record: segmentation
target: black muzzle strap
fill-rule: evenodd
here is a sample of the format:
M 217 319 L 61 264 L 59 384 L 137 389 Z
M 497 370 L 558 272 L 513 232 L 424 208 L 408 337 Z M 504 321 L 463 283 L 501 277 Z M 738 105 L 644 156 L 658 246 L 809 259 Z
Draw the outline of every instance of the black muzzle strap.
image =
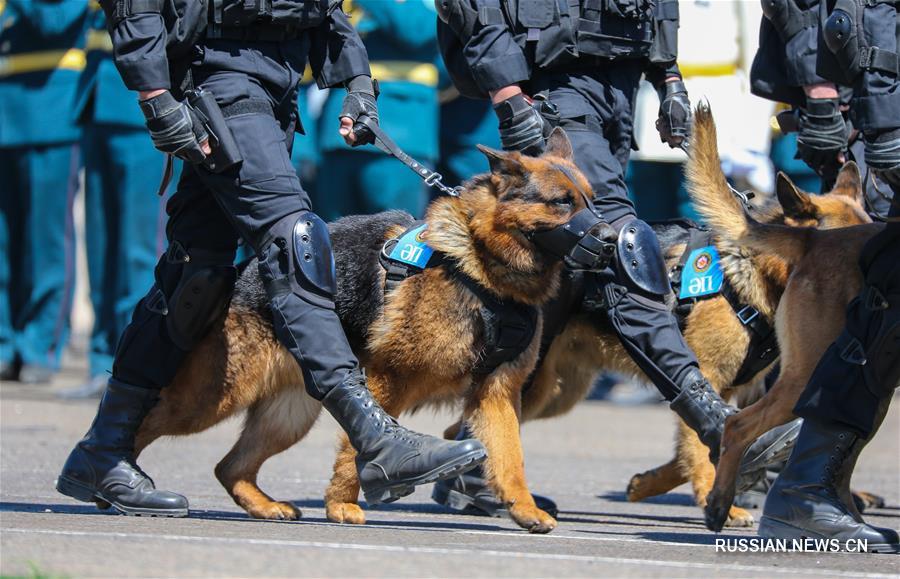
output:
M 541 250 L 564 261 L 569 269 L 574 271 L 583 270 L 595 270 L 605 269 L 615 254 L 615 244 L 594 235 L 597 226 L 606 222 L 590 208 L 586 208 L 579 211 L 566 223 L 551 229 L 537 231 L 531 234 L 530 238 Z

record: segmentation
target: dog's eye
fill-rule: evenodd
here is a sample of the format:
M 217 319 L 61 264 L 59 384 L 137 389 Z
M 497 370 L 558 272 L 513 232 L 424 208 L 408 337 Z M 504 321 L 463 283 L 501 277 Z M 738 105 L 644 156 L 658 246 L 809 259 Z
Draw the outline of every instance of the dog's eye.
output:
M 572 207 L 572 200 L 567 197 L 562 197 L 560 198 L 552 199 L 551 203 L 558 206 L 565 207 Z

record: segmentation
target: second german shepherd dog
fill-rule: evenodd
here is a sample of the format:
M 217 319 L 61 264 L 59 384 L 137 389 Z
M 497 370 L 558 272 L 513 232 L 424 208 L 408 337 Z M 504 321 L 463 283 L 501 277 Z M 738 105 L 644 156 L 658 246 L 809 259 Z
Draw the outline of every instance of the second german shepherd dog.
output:
M 402 211 L 346 218 L 330 225 L 339 284 L 335 303 L 347 335 L 366 372 L 372 393 L 385 410 L 394 416 L 428 403 L 451 402 L 462 405 L 465 418 L 488 450 L 486 469 L 494 491 L 509 505 L 515 522 L 533 532 L 550 532 L 557 524 L 551 516 L 537 508 L 526 485 L 519 433 L 520 389 L 536 363 L 541 332 L 540 306 L 556 293 L 562 262 L 536 248 L 529 234 L 566 224 L 586 203 L 591 187 L 572 162 L 571 144 L 561 129 L 549 137 L 546 152 L 538 158 L 480 148 L 488 157 L 492 172 L 469 180 L 457 197 L 444 197 L 432 202 L 426 213 L 428 245 L 445 256 L 446 265 L 424 269 L 385 294 L 385 274 L 379 258 L 385 242 L 405 232 L 414 220 Z M 255 477 L 264 461 L 301 440 L 316 421 L 321 405 L 306 393 L 299 366 L 275 338 L 265 294 L 252 263 L 241 272 L 228 311 L 189 356 L 144 422 L 136 439 L 136 453 L 161 436 L 196 434 L 245 409 L 244 429 L 234 447 L 215 468 L 216 475 L 232 498 L 254 518 L 297 519 L 301 512 L 289 503 L 275 501 L 258 488 Z M 481 300 L 472 285 L 500 301 L 522 304 L 534 311 L 534 335 L 517 356 L 484 375 L 474 373 L 482 348 Z M 336 522 L 363 523 L 366 517 L 356 502 L 359 490 L 353 450 L 343 435 L 333 478 L 326 495 L 327 517 Z
M 696 208 L 711 225 L 726 280 L 742 303 L 754 308 L 771 324 L 788 279 L 789 265 L 774 247 L 762 252 L 748 252 L 731 233 L 732 229 L 721 227 L 722 220 L 737 219 L 731 208 L 740 203 L 728 187 L 720 166 L 714 121 L 709 106 L 701 105 L 696 108 L 692 144 L 692 157 L 688 163 L 688 174 Z M 523 392 L 522 421 L 559 416 L 567 412 L 586 396 L 597 375 L 604 369 L 637 376 L 641 374 L 606 321 L 596 315 L 576 312 L 567 320 L 561 333 L 554 338 L 547 353 L 539 363 L 533 381 Z M 700 361 L 700 368 L 715 389 L 728 399 L 758 380 L 736 385 L 735 380 L 750 346 L 750 334 L 738 318 L 734 308 L 724 296 L 720 294 L 697 302 L 684 321 L 684 336 Z M 777 185 L 777 201 L 755 216 L 762 222 L 797 227 L 833 228 L 870 222 L 862 204 L 861 181 L 857 166 L 849 163 L 842 171 L 834 188 L 828 195 L 810 195 L 797 189 L 785 175 L 779 174 Z M 697 505 L 704 508 L 716 472 L 708 457 L 708 450 L 691 429 L 680 421 L 675 457 L 666 464 L 634 476 L 628 485 L 627 496 L 630 501 L 637 501 L 666 492 L 686 482 L 690 482 Z M 684 252 L 691 225 L 676 223 L 654 225 L 669 267 L 675 266 Z M 753 524 L 753 516 L 744 509 L 731 505 L 725 512 L 728 526 L 749 526 Z M 454 425 L 444 435 L 453 438 L 458 425 Z M 764 368 L 756 377 L 764 376 L 770 368 Z

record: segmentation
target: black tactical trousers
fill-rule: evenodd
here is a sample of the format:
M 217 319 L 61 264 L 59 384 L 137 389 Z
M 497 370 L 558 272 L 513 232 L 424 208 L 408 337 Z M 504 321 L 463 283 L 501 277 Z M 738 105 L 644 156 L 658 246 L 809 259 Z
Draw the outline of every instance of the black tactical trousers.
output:
M 559 108 L 562 126 L 572 142 L 576 164 L 591 184 L 594 194 L 594 205 L 608 222 L 619 229 L 635 217 L 635 209 L 627 194 L 624 176 L 632 144 L 634 103 L 642 70 L 639 63 L 626 61 L 613 65 L 540 74 L 532 82 L 533 93 L 547 91 L 549 100 Z M 697 359 L 687 344 L 662 296 L 641 291 L 628 282 L 620 268 L 622 264 L 614 264 L 606 272 L 586 275 L 586 296 L 594 300 L 610 284 L 617 284 L 629 290 L 618 296 L 617 303 L 604 309 L 627 351 L 667 399 L 672 400 L 682 388 L 682 382 L 688 371 L 699 366 Z
M 278 271 L 277 248 L 273 242 L 272 227 L 283 232 L 285 223 L 293 224 L 298 213 L 312 208 L 291 164 L 290 151 L 297 121 L 296 104 L 297 86 L 307 59 L 304 41 L 249 44 L 222 40 L 209 42 L 193 70 L 194 85 L 212 92 L 222 107 L 243 159 L 242 164 L 217 175 L 201 167 L 186 165 L 176 191 L 168 203 L 167 237 L 170 245 L 177 242 L 191 259 L 187 262 L 163 254 L 156 268 L 156 284 L 138 305 L 120 341 L 113 368 L 114 377 L 129 384 L 158 389 L 169 385 L 190 346 L 178 346 L 170 333 L 167 314 L 152 306 L 160 291 L 170 299 L 188 267 L 232 266 L 239 238 L 249 244 L 259 257 L 260 278 L 274 280 L 291 272 Z M 333 307 L 327 300 L 308 300 L 292 292 L 282 293 L 272 303 L 275 331 L 280 341 L 300 363 L 308 392 L 319 400 L 357 364 Z M 213 299 L 229 299 L 227 294 Z
M 848 305 L 845 329 L 841 335 L 829 348 L 818 365 L 794 410 L 798 416 L 828 422 L 838 423 L 853 429 L 866 439 L 876 430 L 879 406 L 900 384 L 900 222 L 891 222 L 864 247 L 860 261 L 865 280 L 861 294 Z M 894 204 L 892 214 L 900 217 L 900 209 Z

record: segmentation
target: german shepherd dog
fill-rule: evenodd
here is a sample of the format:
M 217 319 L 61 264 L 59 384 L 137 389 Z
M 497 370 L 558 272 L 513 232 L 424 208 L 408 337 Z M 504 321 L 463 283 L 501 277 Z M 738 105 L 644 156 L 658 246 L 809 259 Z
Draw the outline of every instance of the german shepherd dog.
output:
M 352 345 L 367 373 L 370 390 L 385 410 L 395 416 L 429 403 L 462 403 L 465 418 L 488 450 L 487 473 L 495 492 L 510 505 L 514 521 L 533 532 L 550 532 L 557 521 L 536 507 L 526 485 L 519 433 L 520 389 L 536 363 L 542 323 L 539 306 L 555 294 L 563 262 L 539 250 L 530 240 L 530 233 L 563 225 L 585 206 L 591 186 L 573 164 L 571 144 L 561 129 L 549 137 L 546 152 L 538 158 L 480 148 L 490 160 L 491 172 L 469 180 L 457 197 L 444 197 L 432 202 L 426 213 L 428 245 L 445 256 L 446 263 L 410 276 L 385 295 L 385 272 L 379 260 L 384 243 L 408 230 L 413 217 L 399 211 L 341 219 L 330 226 L 338 276 L 337 310 Z M 256 476 L 264 461 L 301 440 L 316 421 L 321 405 L 306 393 L 298 364 L 275 338 L 264 290 L 252 263 L 241 271 L 228 311 L 184 362 L 172 384 L 161 391 L 161 398 L 142 424 L 135 443 L 137 453 L 159 437 L 197 433 L 241 411 L 246 411 L 243 430 L 236 444 L 215 468 L 216 476 L 234 500 L 254 518 L 297 519 L 301 512 L 289 503 L 275 501 L 256 486 Z M 515 358 L 483 376 L 474 374 L 484 340 L 480 309 L 482 303 L 472 284 L 499 300 L 526 305 L 534 314 L 534 335 Z M 326 500 L 327 517 L 336 522 L 364 523 L 365 515 L 357 503 L 358 484 L 353 451 L 344 435 Z
M 714 120 L 708 106 L 699 105 L 695 114 L 692 156 L 688 164 L 688 174 L 698 209 L 713 227 L 714 242 L 720 256 L 726 280 L 742 303 L 754 308 L 771 323 L 788 278 L 789 264 L 775 248 L 762 252 L 749 253 L 732 234 L 734 228 L 722 227 L 722 220 L 735 219 L 733 207 L 740 204 L 725 182 L 719 163 Z M 539 363 L 532 382 L 523 392 L 522 421 L 563 415 L 585 397 L 599 372 L 609 370 L 637 376 L 641 374 L 606 321 L 595 315 L 575 313 L 566 322 Z M 727 399 L 765 375 L 769 367 L 745 384 L 734 383 L 750 346 L 750 335 L 736 315 L 734 308 L 722 294 L 698 301 L 685 320 L 684 336 L 699 359 L 701 370 L 715 388 Z M 780 203 L 761 210 L 757 217 L 761 222 L 798 227 L 834 228 L 871 221 L 863 210 L 860 175 L 856 166 L 850 163 L 842 172 L 834 189 L 827 195 L 810 195 L 798 190 L 783 173 L 778 176 L 777 196 Z M 679 421 L 676 456 L 666 464 L 634 476 L 628 485 L 627 498 L 633 502 L 666 492 L 686 482 L 691 482 L 696 503 L 703 509 L 715 475 L 715 470 L 708 457 L 708 450 L 691 429 Z M 669 267 L 674 267 L 684 252 L 692 225 L 682 223 L 654 224 Z M 725 523 L 732 526 L 748 526 L 754 524 L 750 512 L 730 505 Z M 458 423 L 444 433 L 453 438 L 458 428 Z
M 776 333 L 781 352 L 780 373 L 772 388 L 758 400 L 726 420 L 714 484 L 706 500 L 705 514 L 707 527 L 718 532 L 725 525 L 734 500 L 736 479 L 743 453 L 749 445 L 765 432 L 794 418 L 793 409 L 822 355 L 843 329 L 847 304 L 861 291 L 862 274 L 857 264 L 863 245 L 884 226 L 880 222 L 824 231 L 811 227 L 787 228 L 757 220 L 747 215 L 728 193 L 723 178 L 718 178 L 702 196 L 707 202 L 701 201 L 702 210 L 722 237 L 756 255 L 777 255 L 789 269 L 790 273 L 774 314 Z M 849 477 L 845 477 L 840 488 L 843 500 L 852 513 L 858 517 L 857 502 L 850 494 Z M 852 493 L 862 497 L 863 504 L 880 499 L 867 493 Z M 857 445 L 849 464 L 854 465 L 862 445 Z M 838 181 L 839 185 L 847 171 L 846 165 Z M 694 190 L 695 200 L 700 201 L 699 191 Z M 886 404 L 882 409 L 882 418 L 887 409 Z M 708 161 L 719 163 L 717 158 Z

